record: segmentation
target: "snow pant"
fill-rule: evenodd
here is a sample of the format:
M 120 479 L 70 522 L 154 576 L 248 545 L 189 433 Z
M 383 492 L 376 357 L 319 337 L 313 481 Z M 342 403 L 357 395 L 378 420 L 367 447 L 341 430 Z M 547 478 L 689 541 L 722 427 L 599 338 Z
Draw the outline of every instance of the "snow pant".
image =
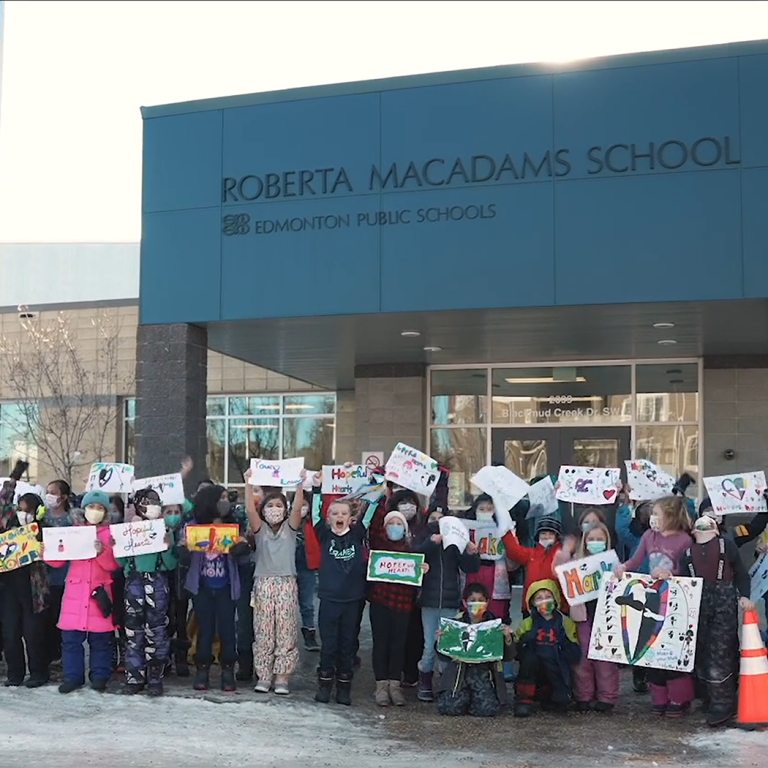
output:
M 208 666 L 214 661 L 213 652 L 214 638 L 219 637 L 219 662 L 222 667 L 233 667 L 236 660 L 236 602 L 231 596 L 231 586 L 228 584 L 220 588 L 213 588 L 200 585 L 197 595 L 193 595 L 193 605 L 197 619 L 197 630 L 195 662 L 197 666 Z
M 256 576 L 254 582 L 252 606 L 254 610 L 254 670 L 260 681 L 271 682 L 273 675 L 288 676 L 294 673 L 299 663 L 298 638 L 298 594 L 296 578 L 292 576 Z
M 694 677 L 687 673 L 680 673 L 648 668 L 646 675 L 650 690 L 652 703 L 655 706 L 665 707 L 672 703 L 683 706 L 690 706 L 695 696 Z
M 317 571 L 310 570 L 307 565 L 305 545 L 301 544 L 297 546 L 295 559 L 297 572 L 298 596 L 302 628 L 314 630 L 316 626 L 315 617 L 315 598 L 317 590 L 317 582 L 318 576 Z
M 603 661 L 594 661 L 588 658 L 588 654 L 592 629 L 592 620 L 577 623 L 578 640 L 582 653 L 580 662 L 573 668 L 574 684 L 574 694 L 577 702 L 590 702 L 595 701 L 615 705 L 618 701 L 620 689 L 619 670 L 618 665 Z
M 171 639 L 172 652 L 176 663 L 187 664 L 190 645 L 187 628 L 189 608 L 189 596 L 185 591 L 180 593 L 175 591 L 172 586 L 168 612 L 169 622 L 168 634 Z M 179 577 L 175 572 L 168 577 L 171 582 Z
M 562 668 L 560 660 L 553 654 L 538 654 L 535 644 L 529 644 L 518 650 L 519 668 L 517 678 L 515 682 L 515 700 L 517 704 L 533 704 L 535 699 L 549 701 L 558 706 L 568 706 L 572 699 L 572 694 L 569 676 Z
M 501 708 L 493 681 L 493 670 L 486 664 L 467 664 L 462 666 L 458 674 L 456 686 L 450 690 L 440 692 L 437 697 L 437 710 L 440 715 L 451 716 L 469 715 L 477 717 L 492 717 L 498 714 Z
M 135 571 L 127 576 L 125 586 L 125 623 L 126 649 L 125 666 L 127 683 L 137 685 L 161 680 L 170 655 L 170 642 L 168 634 L 168 610 L 170 599 L 168 576 L 165 572 L 143 573 Z
M 361 605 L 364 601 L 355 600 L 347 602 L 339 602 L 321 598 L 318 617 L 318 627 L 321 637 L 320 672 L 328 676 L 336 675 L 346 679 L 351 679 L 355 654 L 359 644 L 359 640 Z
M 457 612 L 457 608 L 444 608 L 422 607 L 421 610 L 422 626 L 424 638 L 423 650 L 421 659 L 418 664 L 418 667 L 421 672 L 428 673 L 434 671 L 436 656 L 436 634 L 440 626 L 440 622 L 441 618 L 455 618 Z
M 64 681 L 78 685 L 85 685 L 85 662 L 84 643 L 87 639 L 90 650 L 90 681 L 95 682 L 105 682 L 110 679 L 112 672 L 112 649 L 114 632 L 88 632 L 76 630 L 62 630 L 62 653 Z
M 379 603 L 371 602 L 369 608 L 369 616 L 372 634 L 372 663 L 375 681 L 390 680 L 395 680 L 399 681 L 405 658 L 407 635 L 411 616 L 410 612 L 397 612 Z
M 404 660 L 402 670 L 402 675 L 404 682 L 415 684 L 419 679 L 419 670 L 418 665 L 423 652 L 424 640 L 421 615 L 421 609 L 417 606 L 410 614 L 408 626 Z M 397 675 L 394 679 L 400 679 Z
M 739 632 L 738 593 L 733 585 L 721 581 L 714 584 L 704 584 L 700 608 L 695 664 L 695 673 L 699 686 L 699 696 L 709 705 L 710 714 L 721 714 L 725 717 L 732 715 L 737 710 L 737 689 L 740 649 Z
M 57 625 L 61 611 L 61 607 L 64 593 L 64 586 L 59 586 L 49 585 L 49 589 L 48 602 L 49 608 L 44 614 L 44 626 L 43 630 L 49 663 L 57 661 L 62 658 L 62 635 L 60 630 Z
M 237 654 L 242 668 L 245 659 L 250 667 L 253 663 L 254 631 L 254 615 L 252 605 L 252 593 L 254 581 L 254 563 L 250 560 L 239 565 L 240 590 L 240 596 L 237 602 L 236 610 Z
M 49 652 L 46 644 L 45 631 L 49 609 L 34 614 L 31 584 L 29 574 L 20 569 L 16 572 L 10 573 L 11 579 L 5 579 L 2 607 L 2 630 L 4 651 L 7 668 L 7 676 L 10 681 L 20 682 L 24 680 L 28 664 L 31 679 L 49 679 Z

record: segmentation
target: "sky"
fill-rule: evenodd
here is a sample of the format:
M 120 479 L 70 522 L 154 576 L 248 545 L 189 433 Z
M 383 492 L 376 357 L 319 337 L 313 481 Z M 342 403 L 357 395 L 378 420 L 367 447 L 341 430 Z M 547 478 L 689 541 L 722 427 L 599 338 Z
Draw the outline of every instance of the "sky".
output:
M 46 2 L 4 0 L 2 87 L 0 94 L 0 242 L 134 242 L 140 240 L 141 132 L 140 106 L 314 85 L 535 61 L 569 61 L 606 55 L 768 38 L 768 2 L 446 2 L 349 0 L 345 2 L 193 2 L 134 1 Z

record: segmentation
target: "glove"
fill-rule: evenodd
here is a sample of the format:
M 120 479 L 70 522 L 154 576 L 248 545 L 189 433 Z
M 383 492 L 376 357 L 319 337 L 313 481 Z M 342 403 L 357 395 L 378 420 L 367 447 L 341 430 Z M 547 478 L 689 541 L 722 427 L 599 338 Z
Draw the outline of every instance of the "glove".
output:
M 691 484 L 695 483 L 695 479 L 688 473 L 684 472 L 676 482 L 672 490 L 673 495 L 685 495 L 686 490 Z
M 10 478 L 18 482 L 21 478 L 24 473 L 29 467 L 29 462 L 21 460 L 17 460 L 15 464 L 14 468 L 10 474 Z

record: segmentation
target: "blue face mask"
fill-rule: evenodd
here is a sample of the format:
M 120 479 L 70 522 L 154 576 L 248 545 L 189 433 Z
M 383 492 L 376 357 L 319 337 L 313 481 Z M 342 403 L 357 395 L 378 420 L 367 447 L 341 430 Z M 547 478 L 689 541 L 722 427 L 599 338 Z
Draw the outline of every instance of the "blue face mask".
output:
M 181 523 L 181 515 L 171 514 L 173 515 L 167 515 L 165 519 L 166 525 L 169 528 L 177 528 Z
M 586 543 L 586 547 L 587 551 L 591 554 L 597 554 L 606 551 L 607 547 L 606 542 L 602 541 L 590 541 Z
M 581 529 L 583 533 L 586 533 L 590 531 L 595 527 L 596 527 L 596 523 L 592 522 L 585 522 L 581 524 Z
M 387 527 L 387 534 L 389 539 L 393 541 L 398 541 L 403 539 L 405 534 L 405 528 L 401 525 L 391 525 Z

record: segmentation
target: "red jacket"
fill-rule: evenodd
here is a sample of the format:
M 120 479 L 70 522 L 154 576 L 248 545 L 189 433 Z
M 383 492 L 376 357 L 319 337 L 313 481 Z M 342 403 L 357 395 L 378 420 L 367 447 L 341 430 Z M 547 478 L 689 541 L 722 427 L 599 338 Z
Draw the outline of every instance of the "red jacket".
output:
M 557 553 L 561 551 L 562 545 L 558 543 L 548 549 L 538 544 L 534 547 L 526 547 L 521 545 L 514 532 L 510 531 L 502 538 L 507 558 L 525 567 L 526 571 L 523 595 L 527 596 L 529 588 L 533 583 L 543 580 L 552 580 L 559 583 L 554 573 L 554 559 Z M 562 604 L 559 610 L 568 613 L 568 604 L 564 601 L 560 601 Z M 525 596 L 523 608 L 529 609 L 527 598 Z
M 322 555 L 320 541 L 310 518 L 305 527 L 305 548 L 307 565 L 310 570 L 319 570 L 321 563 Z M 322 512 L 323 518 L 327 520 L 328 509 L 333 502 L 342 497 L 342 494 L 332 495 L 322 495 Z

